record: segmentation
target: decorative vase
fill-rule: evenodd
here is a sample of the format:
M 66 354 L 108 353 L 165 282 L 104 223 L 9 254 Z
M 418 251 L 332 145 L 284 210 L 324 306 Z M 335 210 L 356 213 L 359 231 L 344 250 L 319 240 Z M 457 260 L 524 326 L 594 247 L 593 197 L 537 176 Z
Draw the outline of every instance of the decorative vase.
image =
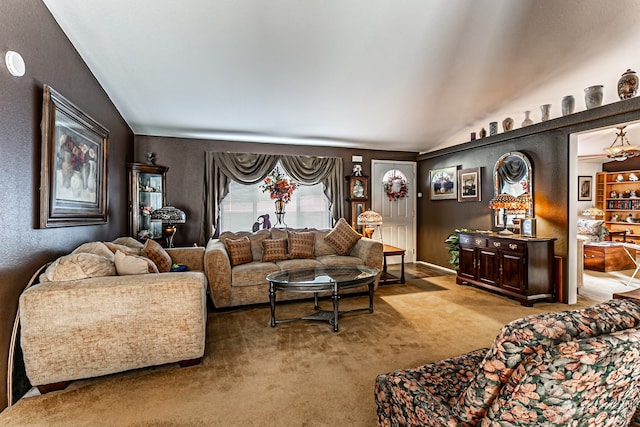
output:
M 513 129 L 514 121 L 511 117 L 507 117 L 502 121 L 502 125 L 504 132 L 509 131 Z
M 479 137 L 482 138 L 486 137 L 487 136 L 487 132 L 485 128 L 481 128 L 481 130 L 479 132 Z
M 617 88 L 619 97 L 622 100 L 630 98 L 636 95 L 638 88 L 638 77 L 635 72 L 630 69 L 628 69 L 621 77 L 618 81 Z
M 575 108 L 575 98 L 571 95 L 567 95 L 569 96 L 565 96 L 562 100 L 562 115 L 565 116 L 573 113 Z
M 587 109 L 591 109 L 602 105 L 603 97 L 603 85 L 594 85 L 584 89 L 585 93 L 585 104 Z
M 533 124 L 534 123 L 530 116 L 531 111 L 528 111 L 528 110 L 524 112 L 525 116 L 525 118 L 521 125 L 523 127 L 525 127 Z
M 545 121 L 549 120 L 551 104 L 545 104 L 540 106 L 541 112 L 541 121 Z
M 284 221 L 285 209 L 285 205 L 286 205 L 284 201 L 280 199 L 276 199 L 275 201 L 275 205 L 277 222 L 274 227 L 278 227 L 278 226 L 287 228 L 286 227 L 286 223 Z
M 496 135 L 498 131 L 498 123 L 496 122 L 490 122 L 490 126 L 489 134 L 492 135 Z

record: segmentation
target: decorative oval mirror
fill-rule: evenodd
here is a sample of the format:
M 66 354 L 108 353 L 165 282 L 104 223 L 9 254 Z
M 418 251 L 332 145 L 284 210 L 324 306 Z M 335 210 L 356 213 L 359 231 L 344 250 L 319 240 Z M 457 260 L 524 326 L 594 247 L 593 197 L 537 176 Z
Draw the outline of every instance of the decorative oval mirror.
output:
M 503 226 L 505 217 L 507 226 L 513 225 L 513 218 L 520 217 L 533 217 L 534 208 L 533 197 L 533 171 L 531 163 L 524 153 L 513 151 L 505 154 L 499 158 L 494 167 L 494 192 L 495 196 L 506 194 L 513 196 L 519 202 L 517 207 L 506 212 L 495 209 L 496 221 L 496 225 Z

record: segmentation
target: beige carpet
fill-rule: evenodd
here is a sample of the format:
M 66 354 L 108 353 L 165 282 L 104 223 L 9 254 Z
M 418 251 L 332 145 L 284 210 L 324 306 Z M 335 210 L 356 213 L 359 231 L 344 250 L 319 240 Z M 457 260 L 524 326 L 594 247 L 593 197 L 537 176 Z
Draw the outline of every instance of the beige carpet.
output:
M 175 365 L 145 369 L 89 380 L 72 382 L 65 390 L 44 395 L 24 398 L 0 414 L 0 425 L 25 426 L 326 426 L 334 425 L 374 426 L 376 422 L 373 388 L 376 375 L 396 369 L 412 367 L 489 345 L 502 325 L 514 319 L 533 313 L 570 309 L 567 305 L 541 303 L 532 308 L 522 307 L 519 303 L 471 287 L 455 285 L 454 275 L 420 279 L 413 275 L 406 285 L 384 286 L 375 295 L 375 312 L 348 315 L 340 318 L 340 331 L 336 333 L 325 323 L 304 321 L 280 324 L 275 328 L 269 327 L 269 307 L 264 306 L 209 313 L 205 359 L 201 365 L 182 369 Z M 311 302 L 284 303 L 278 307 L 278 317 L 303 315 L 310 311 Z M 367 306 L 366 295 L 342 298 L 341 309 Z M 576 308 L 595 303 L 582 297 Z M 323 301 L 328 308 L 331 301 Z

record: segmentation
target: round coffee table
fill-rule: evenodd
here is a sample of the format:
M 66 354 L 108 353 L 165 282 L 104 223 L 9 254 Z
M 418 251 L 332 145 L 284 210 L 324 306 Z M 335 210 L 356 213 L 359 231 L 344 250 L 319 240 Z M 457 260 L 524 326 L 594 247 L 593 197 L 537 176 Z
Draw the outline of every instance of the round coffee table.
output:
M 285 270 L 273 273 L 267 276 L 269 283 L 269 295 L 271 310 L 271 327 L 275 327 L 277 323 L 287 322 L 297 320 L 313 320 L 328 321 L 333 327 L 334 332 L 338 332 L 338 320 L 339 316 L 346 313 L 367 310 L 373 314 L 373 304 L 374 284 L 376 277 L 380 274 L 379 270 L 364 266 L 320 266 L 309 268 L 290 270 Z M 276 291 L 289 292 L 302 292 L 314 294 L 314 313 L 304 317 L 275 320 L 276 296 Z M 340 291 L 358 287 L 368 285 L 369 293 L 369 307 L 339 312 Z M 333 303 L 333 310 L 329 311 L 322 310 L 318 303 L 318 292 L 330 292 Z

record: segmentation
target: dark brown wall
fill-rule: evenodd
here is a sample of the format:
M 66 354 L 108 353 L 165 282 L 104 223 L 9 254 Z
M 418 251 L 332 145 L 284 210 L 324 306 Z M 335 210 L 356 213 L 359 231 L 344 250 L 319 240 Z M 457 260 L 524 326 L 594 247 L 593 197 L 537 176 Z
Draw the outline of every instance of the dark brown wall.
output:
M 370 175 L 371 159 L 384 160 L 415 161 L 418 153 L 374 150 L 351 149 L 331 147 L 301 146 L 211 140 L 205 140 L 142 136 L 136 135 L 135 140 L 135 161 L 146 162 L 146 152 L 156 152 L 156 163 L 170 168 L 167 174 L 167 202 L 183 209 L 187 215 L 187 223 L 180 228 L 175 238 L 176 246 L 192 245 L 198 241 L 200 230 L 204 172 L 204 154 L 208 151 L 271 154 L 302 155 L 311 156 L 342 157 L 345 175 L 350 175 L 353 166 L 351 159 L 351 155 L 362 155 L 363 174 Z M 348 202 L 344 201 L 345 216 L 348 216 L 349 209 Z M 345 180 L 345 198 L 347 184 Z
M 500 156 L 510 151 L 521 151 L 530 158 L 534 172 L 533 178 L 535 213 L 537 220 L 538 236 L 556 237 L 555 254 L 567 258 L 568 220 L 569 151 L 569 138 L 571 134 L 640 119 L 640 98 L 633 98 L 534 125 L 463 144 L 436 152 L 418 156 L 418 190 L 425 194 L 418 204 L 418 260 L 429 262 L 450 268 L 443 240 L 457 228 L 492 229 L 493 213 L 488 207 L 488 201 L 494 196 L 493 166 Z M 429 195 L 429 171 L 433 169 L 458 165 L 459 169 L 482 167 L 482 201 L 459 203 L 455 200 L 431 201 Z M 637 168 L 629 160 L 618 164 L 619 170 Z M 568 269 L 576 266 L 564 266 L 566 288 Z
M 0 50 L 3 59 L 7 50 L 17 50 L 24 58 L 26 65 L 26 75 L 20 78 L 10 76 L 2 62 L 0 66 L 0 212 L 2 231 L 0 283 L 0 410 L 6 406 L 6 385 L 7 358 L 10 334 L 16 312 L 18 297 L 31 276 L 41 265 L 87 241 L 112 239 L 126 232 L 127 225 L 126 208 L 126 175 L 124 164 L 132 156 L 133 134 L 41 1 L 37 0 L 1 0 L 0 5 Z M 39 214 L 40 126 L 42 103 L 42 85 L 49 84 L 110 131 L 110 144 L 108 156 L 109 221 L 106 225 L 37 230 Z

